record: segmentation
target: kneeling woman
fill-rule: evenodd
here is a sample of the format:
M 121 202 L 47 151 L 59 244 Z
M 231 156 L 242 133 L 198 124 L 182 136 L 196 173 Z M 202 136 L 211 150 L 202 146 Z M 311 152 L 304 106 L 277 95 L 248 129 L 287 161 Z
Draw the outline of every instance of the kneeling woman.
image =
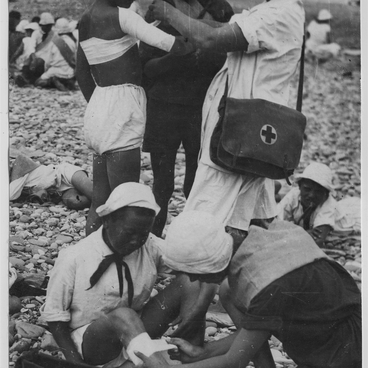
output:
M 222 252 L 217 252 L 211 243 L 200 241 L 192 235 L 201 231 L 201 238 L 212 237 L 208 230 L 217 221 L 212 215 L 195 211 L 181 213 L 170 225 L 166 238 L 166 247 L 163 251 L 165 263 L 173 269 L 194 274 L 198 278 L 212 282 L 222 274 L 210 274 L 209 267 L 218 270 L 224 269 L 222 276 L 228 275 L 228 280 L 221 285 L 220 294 L 221 300 L 238 329 L 236 333 L 226 338 L 207 344 L 204 348 L 191 345 L 183 339 L 174 338 L 170 341 L 180 348 L 185 368 L 217 368 L 245 367 L 251 359 L 258 367 L 275 367 L 268 345 L 268 339 L 272 334 L 283 343 L 283 348 L 299 367 L 328 368 L 362 367 L 361 315 L 360 292 L 354 281 L 345 269 L 336 262 L 328 258 L 307 233 L 299 226 L 283 221 L 275 221 L 264 228 L 257 226 L 251 226 L 247 237 L 238 249 L 231 243 L 224 243 Z M 138 351 L 136 355 L 144 361 L 144 367 L 152 368 L 157 367 L 163 368 L 167 365 L 158 365 L 155 354 L 148 358 Z M 187 241 L 183 248 L 183 239 Z M 218 264 L 224 264 L 219 269 Z
M 86 231 L 87 235 L 98 228 L 101 224 L 95 211 L 97 207 L 105 203 L 112 190 L 122 183 L 132 181 L 138 182 L 140 174 L 140 148 L 145 128 L 146 114 L 146 96 L 141 86 L 141 77 L 142 73 L 137 44 L 138 39 L 166 51 L 178 54 L 183 54 L 191 50 L 191 46 L 145 22 L 135 11 L 128 9 L 132 4 L 132 0 L 95 0 L 91 7 L 83 14 L 79 27 L 79 44 L 77 62 L 77 79 L 83 94 L 88 102 L 84 120 L 85 138 L 87 146 L 94 151 L 93 168 L 94 185 L 92 206 L 88 218 Z

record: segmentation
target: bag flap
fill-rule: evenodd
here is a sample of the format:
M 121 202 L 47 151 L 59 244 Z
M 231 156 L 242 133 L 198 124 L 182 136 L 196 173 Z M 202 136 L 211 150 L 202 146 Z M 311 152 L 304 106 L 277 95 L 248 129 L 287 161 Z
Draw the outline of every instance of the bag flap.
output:
M 252 99 L 244 100 L 231 98 L 227 98 L 226 105 L 226 109 L 223 123 L 222 142 L 222 146 L 224 150 L 235 156 L 255 159 L 279 166 L 283 167 L 285 155 L 287 155 L 287 169 L 293 169 L 298 165 L 302 148 L 304 131 L 306 126 L 306 117 L 297 111 L 281 105 L 260 99 Z

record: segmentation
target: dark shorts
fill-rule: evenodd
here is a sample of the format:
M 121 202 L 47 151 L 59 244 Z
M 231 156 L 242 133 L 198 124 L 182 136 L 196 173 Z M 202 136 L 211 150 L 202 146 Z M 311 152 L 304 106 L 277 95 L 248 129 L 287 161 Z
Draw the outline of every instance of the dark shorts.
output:
M 148 99 L 147 108 L 147 119 L 143 145 L 143 151 L 148 152 L 161 152 L 177 150 L 182 142 L 186 151 L 199 151 L 200 145 L 202 110 L 202 105 L 195 106 L 174 104 L 152 99 Z

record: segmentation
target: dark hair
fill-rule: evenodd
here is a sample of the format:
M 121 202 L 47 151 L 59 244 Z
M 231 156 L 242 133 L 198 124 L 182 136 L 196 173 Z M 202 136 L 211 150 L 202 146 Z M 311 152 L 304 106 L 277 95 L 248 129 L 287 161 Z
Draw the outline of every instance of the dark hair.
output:
M 38 16 L 34 16 L 31 21 L 32 22 L 34 22 L 39 23 L 40 21 L 40 17 Z
M 9 12 L 9 18 L 14 18 L 12 19 L 20 20 L 21 18 L 21 13 L 17 11 L 13 10 Z

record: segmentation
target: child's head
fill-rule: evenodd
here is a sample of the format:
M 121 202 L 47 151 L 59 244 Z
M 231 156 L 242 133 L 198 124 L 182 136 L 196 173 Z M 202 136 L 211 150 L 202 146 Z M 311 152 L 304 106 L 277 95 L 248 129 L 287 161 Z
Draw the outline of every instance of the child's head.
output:
M 208 213 L 197 211 L 188 211 L 182 213 L 176 217 L 170 225 L 166 236 L 165 243 L 162 247 L 165 263 L 174 270 L 184 272 L 196 277 L 202 281 L 215 282 L 221 281 L 226 276 L 225 272 L 233 253 L 233 240 L 231 236 L 225 232 L 224 224 L 219 221 L 212 215 Z
M 315 208 L 324 203 L 327 199 L 330 193 L 333 189 L 332 182 L 332 178 L 333 174 L 329 167 L 321 163 L 313 162 L 307 166 L 303 173 L 297 176 L 296 180 L 298 183 L 300 190 L 301 202 L 304 209 L 310 207 Z
M 69 209 L 80 210 L 87 208 L 89 208 L 91 204 L 91 201 L 84 195 L 78 192 L 75 188 L 72 188 L 65 191 L 62 196 L 62 200 L 63 202 Z
M 151 230 L 156 215 L 160 209 L 156 202 L 151 190 L 148 186 L 138 183 L 131 182 L 127 183 L 123 183 L 113 190 L 105 204 L 96 209 L 97 214 L 102 218 L 104 240 L 118 253 L 124 256 L 129 254 L 143 246 L 147 239 Z

